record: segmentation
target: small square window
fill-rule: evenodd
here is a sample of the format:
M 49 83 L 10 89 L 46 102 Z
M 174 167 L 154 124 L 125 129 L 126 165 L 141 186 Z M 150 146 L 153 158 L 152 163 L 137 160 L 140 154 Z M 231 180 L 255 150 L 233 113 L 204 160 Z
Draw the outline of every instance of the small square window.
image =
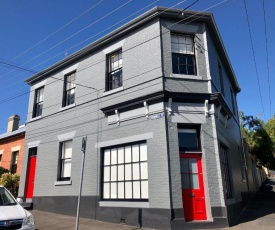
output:
M 200 140 L 199 131 L 197 128 L 191 128 L 187 127 L 189 128 L 181 128 L 178 130 L 178 134 L 179 148 L 181 151 L 192 151 L 201 150 L 200 144 Z

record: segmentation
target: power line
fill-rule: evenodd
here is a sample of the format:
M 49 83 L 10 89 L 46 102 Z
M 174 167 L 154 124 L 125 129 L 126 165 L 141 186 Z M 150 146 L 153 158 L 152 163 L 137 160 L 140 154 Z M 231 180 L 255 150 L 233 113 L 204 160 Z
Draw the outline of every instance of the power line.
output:
M 267 41 L 267 35 L 266 20 L 265 4 L 264 2 L 266 1 L 263 0 L 263 4 L 264 20 L 265 36 L 266 52 L 267 67 L 268 75 L 268 80 L 269 96 L 270 112 L 270 117 L 271 115 L 271 110 L 272 106 L 270 105 L 272 105 L 271 98 L 270 81 L 270 74 L 269 61 L 269 57 L 267 45 L 268 44 Z
M 105 0 L 100 0 L 100 1 L 91 7 L 87 10 L 82 13 L 67 23 L 63 26 L 59 28 L 59 29 L 47 36 L 45 38 L 38 42 L 37 43 L 26 50 L 19 54 L 15 57 L 12 59 L 11 60 L 11 61 L 15 60 L 24 54 L 36 47 L 42 43 L 47 40 L 51 37 L 59 32 L 78 19 L 82 16 L 90 11 L 100 4 L 100 3 L 104 1 Z M 13 71 L 11 71 L 7 73 L 4 76 L 5 76 L 10 73 Z M 0 76 L 0 78 L 3 77 L 3 76 Z
M 205 9 L 205 10 L 199 12 L 193 15 L 183 19 L 167 27 L 169 27 L 178 24 L 178 23 L 193 17 L 195 17 L 195 15 L 202 13 L 207 10 L 211 9 L 218 6 L 222 6 L 220 5 L 223 4 L 229 1 L 230 0 L 225 0 L 221 2 Z M 126 52 L 134 48 L 159 36 L 161 35 L 158 35 L 154 37 L 133 47 L 128 48 L 130 49 L 124 50 L 124 52 Z M 181 1 L 171 7 L 159 13 L 160 14 L 168 10 L 173 7 L 182 3 L 186 1 Z M 199 17 L 197 17 L 192 20 L 185 23 L 186 24 L 187 24 L 199 18 Z M 21 95 L 17 96 L 7 100 L 11 100 L 19 97 Z M 97 64 L 106 60 L 104 59 L 96 63 Z M 88 87 L 86 88 L 91 88 L 95 90 L 98 90 L 92 87 Z M 63 81 L 65 80 L 55 78 L 56 79 L 59 80 Z M 24 95 L 29 92 L 28 90 L 28 92 L 21 94 Z M 0 103 L 3 103 L 7 101 L 5 101 L 1 101 Z M 85 68 L 87 68 L 91 66 L 92 65 L 86 65 L 89 66 Z M 169 32 L 169 31 L 165 32 L 162 34 Z M 48 77 L 50 78 L 54 78 L 55 77 Z M 83 86 L 85 85 L 81 85 L 79 86 Z M 201 17 L 203 16 L 199 16 Z M 148 18 L 147 20 L 149 20 Z
M 262 95 L 260 86 L 258 70 L 256 62 L 255 54 L 254 50 L 254 46 L 253 46 L 251 30 L 250 25 L 248 14 L 246 0 L 244 0 L 245 9 L 246 15 L 248 26 L 250 38 L 250 41 L 253 55 L 254 65 L 255 67 L 257 80 L 259 93 L 260 94 L 261 104 L 264 116 L 265 119 L 265 113 L 263 103 Z

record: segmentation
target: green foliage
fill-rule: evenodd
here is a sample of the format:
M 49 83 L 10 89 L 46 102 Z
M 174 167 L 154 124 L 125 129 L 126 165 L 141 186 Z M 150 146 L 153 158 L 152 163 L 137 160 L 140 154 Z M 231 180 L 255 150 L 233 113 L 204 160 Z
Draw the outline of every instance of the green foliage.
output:
M 20 177 L 21 176 L 17 174 L 5 173 L 1 176 L 0 180 L 0 184 L 4 186 L 12 193 L 14 197 L 17 197 L 18 193 Z
M 242 135 L 249 145 L 252 154 L 255 154 L 258 160 L 257 165 L 260 166 L 264 166 L 270 169 L 275 169 L 275 154 L 274 156 L 275 150 L 275 119 L 270 119 L 266 124 L 259 118 L 261 117 L 245 116 L 242 112 L 240 113 L 241 129 Z
M 10 172 L 9 171 L 9 170 L 4 168 L 0 166 L 0 179 L 2 175 L 2 174 Z

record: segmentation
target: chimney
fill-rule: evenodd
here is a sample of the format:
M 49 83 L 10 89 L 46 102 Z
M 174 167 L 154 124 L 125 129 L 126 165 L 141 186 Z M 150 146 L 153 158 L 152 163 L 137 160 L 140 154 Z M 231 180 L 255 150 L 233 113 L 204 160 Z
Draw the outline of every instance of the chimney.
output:
M 18 115 L 14 115 L 10 117 L 9 116 L 8 123 L 7 132 L 11 132 L 17 130 L 19 126 L 19 122 L 20 118 Z

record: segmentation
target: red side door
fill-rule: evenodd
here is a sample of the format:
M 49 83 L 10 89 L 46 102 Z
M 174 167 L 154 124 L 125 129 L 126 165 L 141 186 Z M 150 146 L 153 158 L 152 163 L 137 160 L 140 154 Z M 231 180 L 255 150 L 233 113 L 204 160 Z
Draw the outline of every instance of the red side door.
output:
M 34 185 L 35 175 L 36 168 L 37 148 L 33 148 L 35 149 L 30 149 L 29 157 L 28 162 L 28 169 L 26 185 L 26 198 L 32 198 L 33 196 Z
M 201 161 L 201 154 L 180 154 L 181 175 L 182 189 L 182 196 L 184 211 L 184 216 L 186 221 L 199 220 L 206 220 L 206 214 L 205 201 L 203 181 L 203 177 Z

